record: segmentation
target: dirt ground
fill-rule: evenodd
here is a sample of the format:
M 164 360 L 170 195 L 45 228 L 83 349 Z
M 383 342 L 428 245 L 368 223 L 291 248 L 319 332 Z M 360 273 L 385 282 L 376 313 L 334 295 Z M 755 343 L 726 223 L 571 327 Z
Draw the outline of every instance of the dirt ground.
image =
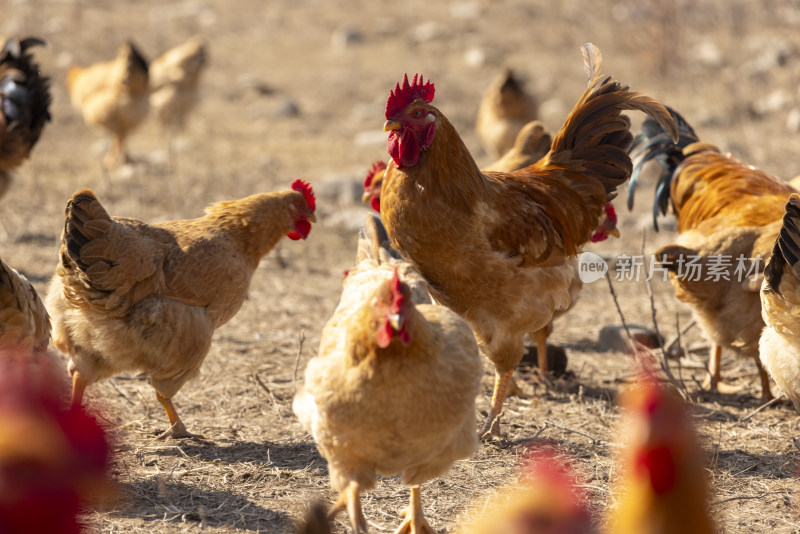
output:
M 479 163 L 489 162 L 472 129 L 481 92 L 504 64 L 517 69 L 541 103 L 541 117 L 553 130 L 559 127 L 586 84 L 579 46 L 589 40 L 603 51 L 605 72 L 680 110 L 702 138 L 788 180 L 800 172 L 800 4 L 794 1 L 628 1 L 471 0 L 390 2 L 301 0 L 209 0 L 159 1 L 8 0 L 0 33 L 43 36 L 51 46 L 35 53 L 52 82 L 53 120 L 2 203 L 0 214 L 0 256 L 30 277 L 43 293 L 54 270 L 66 198 L 80 187 L 93 187 L 110 213 L 154 221 L 197 216 L 208 203 L 286 187 L 294 178 L 305 178 L 317 189 L 319 221 L 306 242 L 285 242 L 261 263 L 244 306 L 235 318 L 218 330 L 200 378 L 186 385 L 174 400 L 189 429 L 213 439 L 214 445 L 152 440 L 168 423 L 146 380 L 124 375 L 89 388 L 88 397 L 113 430 L 120 450 L 113 470 L 120 497 L 93 507 L 85 516 L 90 532 L 291 532 L 313 499 L 333 502 L 325 462 L 290 410 L 292 397 L 307 361 L 315 354 L 321 329 L 337 304 L 342 273 L 354 260 L 357 228 L 367 210 L 358 201 L 359 184 L 372 160 L 387 159 L 382 122 L 386 95 L 403 73 L 422 72 L 436 83 L 436 104 L 455 125 Z M 546 390 L 523 371 L 522 387 L 535 393 L 533 400 L 509 399 L 504 418 L 507 443 L 483 445 L 473 457 L 456 463 L 448 475 L 423 485 L 423 505 L 431 525 L 442 533 L 470 520 L 469 506 L 483 501 L 516 474 L 516 462 L 526 446 L 546 439 L 573 457 L 586 479 L 594 508 L 600 514 L 615 501 L 608 484 L 615 475 L 616 393 L 634 372 L 628 354 L 598 349 L 600 328 L 621 323 L 605 281 L 587 285 L 573 311 L 559 319 L 550 341 L 568 350 L 570 375 Z M 771 407 L 747 418 L 761 403 L 754 364 L 725 353 L 723 375 L 746 389 L 745 395 L 725 396 L 701 392 L 703 354 L 681 359 L 683 381 L 696 402 L 691 408 L 707 451 L 712 513 L 721 532 L 800 532 L 795 492 L 800 418 L 789 405 Z M 164 136 L 151 120 L 129 139 L 135 163 L 104 175 L 99 162 L 108 139 L 87 126 L 69 105 L 64 83 L 66 65 L 110 59 L 124 39 L 133 39 L 149 58 L 197 33 L 209 42 L 211 61 L 203 81 L 202 103 L 179 141 L 176 161 L 167 163 Z M 587 247 L 607 259 L 636 254 L 653 251 L 676 237 L 668 218 L 657 235 L 651 229 L 652 188 L 642 188 L 633 213 L 624 210 L 625 191 L 618 202 L 622 238 Z M 376 489 L 363 495 L 364 511 L 374 532 L 396 529 L 409 492 L 397 479 L 381 479 Z M 660 331 L 669 338 L 692 318 L 689 309 L 677 301 L 668 282 L 653 283 Z M 653 328 L 645 282 L 619 281 L 614 284 L 626 322 Z M 486 412 L 491 392 L 492 368 L 486 361 L 479 418 Z M 683 336 L 684 347 L 704 342 L 696 327 Z M 348 531 L 341 516 L 336 531 Z

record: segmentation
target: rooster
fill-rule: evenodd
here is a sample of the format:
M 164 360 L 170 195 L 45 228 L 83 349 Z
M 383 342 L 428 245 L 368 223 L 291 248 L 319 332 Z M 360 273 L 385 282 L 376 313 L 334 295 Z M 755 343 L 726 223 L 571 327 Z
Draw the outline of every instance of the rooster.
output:
M 321 334 L 319 354 L 307 364 L 304 387 L 294 399 L 293 410 L 305 428 L 312 434 L 323 457 L 327 459 L 332 487 L 340 494 L 330 516 L 346 509 L 354 532 L 366 533 L 366 522 L 360 506 L 360 493 L 375 486 L 377 472 L 387 476 L 401 474 L 402 481 L 411 487 L 411 500 L 398 533 L 434 534 L 421 509 L 420 484 L 447 471 L 453 461 L 472 455 L 478 444 L 475 432 L 475 400 L 483 371 L 475 338 L 466 322 L 446 307 L 429 304 L 425 281 L 390 247 L 378 217 L 369 214 L 359 242 L 358 263 L 346 276 L 340 302 Z
M 115 59 L 85 67 L 74 65 L 70 66 L 67 72 L 67 86 L 73 107 L 81 111 L 84 121 L 88 124 L 101 127 L 112 135 L 112 143 L 103 160 L 106 169 L 110 169 L 121 161 L 128 162 L 129 158 L 124 147 L 125 140 L 145 119 L 149 110 L 149 97 L 150 93 L 148 67 L 147 61 L 133 43 L 127 41 L 119 50 Z
M 496 157 L 500 157 L 511 149 L 518 137 L 518 132 L 528 123 L 537 119 L 538 107 L 536 100 L 526 92 L 522 83 L 514 74 L 511 69 L 506 68 L 493 80 L 481 99 L 476 120 L 476 132 L 487 152 Z
M 623 411 L 620 428 L 624 437 L 619 461 L 622 467 L 622 475 L 615 488 L 617 502 L 611 514 L 608 532 L 612 534 L 711 534 L 715 531 L 707 512 L 708 498 L 703 454 L 699 446 L 694 428 L 683 401 L 675 391 L 665 388 L 649 370 L 644 379 L 624 392 L 621 399 Z
M 800 196 L 792 194 L 786 205 L 781 228 L 765 271 L 760 294 L 761 298 L 761 310 L 766 327 L 762 332 L 759 345 L 761 362 L 784 393 L 792 402 L 796 410 L 800 413 L 800 322 L 798 318 L 800 307 Z
M 655 258 L 668 270 L 678 298 L 691 306 L 697 320 L 712 343 L 707 374 L 703 386 L 724 393 L 737 392 L 741 389 L 721 381 L 720 364 L 723 346 L 754 360 L 759 370 L 762 399 L 771 399 L 769 379 L 759 360 L 758 343 L 764 325 L 760 310 L 757 278 L 763 270 L 763 263 L 748 259 L 768 257 L 780 227 L 780 221 L 787 198 L 795 189 L 781 179 L 721 152 L 713 145 L 699 141 L 697 134 L 677 112 L 671 110 L 680 133 L 679 141 L 673 142 L 655 121 L 646 120 L 637 142 L 643 145 L 635 155 L 638 160 L 630 182 L 629 208 L 631 207 L 641 168 L 653 158 L 663 167 L 657 185 L 653 212 L 654 224 L 658 230 L 657 215 L 666 213 L 670 203 L 678 223 L 678 241 L 655 251 Z M 682 267 L 691 259 L 698 265 L 699 271 Z M 751 273 L 746 277 L 737 271 L 741 266 Z M 711 266 L 721 258 L 728 258 L 724 265 Z M 709 276 L 711 267 L 724 276 Z M 740 264 L 739 257 L 750 260 Z
M 189 220 L 169 221 L 151 225 L 132 218 L 110 217 L 91 190 L 80 190 L 68 200 L 59 264 L 50 285 L 46 302 L 53 319 L 53 342 L 69 359 L 68 369 L 73 379 L 72 405 L 80 405 L 86 386 L 97 381 L 128 370 L 149 376 L 157 398 L 166 411 L 171 427 L 162 437 L 194 437 L 181 421 L 171 400 L 185 382 L 198 374 L 216 329 L 231 319 L 243 304 L 253 274 L 261 260 L 285 235 L 294 240 L 307 238 L 314 218 L 315 200 L 311 186 L 298 179 L 284 192 L 257 194 L 238 200 L 217 203 L 207 208 L 205 216 Z
M 555 138 L 548 154 L 536 163 L 513 173 L 481 172 L 450 121 L 431 103 L 435 86 L 416 75 L 410 85 L 407 77 L 390 94 L 386 107 L 384 130 L 390 132 L 387 147 L 391 157 L 381 193 L 381 215 L 394 247 L 412 261 L 429 282 L 433 298 L 463 316 L 471 326 L 482 350 L 495 365 L 496 377 L 492 405 L 482 430 L 497 436 L 500 426 L 495 424 L 515 367 L 523 357 L 525 335 L 547 326 L 556 312 L 569 308 L 577 274 L 576 252 L 589 240 L 608 201 L 615 196 L 617 187 L 629 178 L 632 165 L 626 151 L 632 142 L 629 119 L 620 113 L 624 110 L 640 110 L 653 115 L 672 131 L 675 127 L 667 111 L 659 103 L 599 74 L 600 53 L 592 44 L 583 45 L 590 83 Z
M 41 75 L 39 68 L 27 51 L 35 46 L 45 46 L 46 42 L 33 36 L 20 40 L 13 38 L 6 39 L 0 52 L 0 198 L 4 195 L 10 185 L 11 177 L 9 173 L 23 162 L 39 139 L 45 125 L 51 118 L 49 110 L 51 99 L 49 88 L 49 79 Z

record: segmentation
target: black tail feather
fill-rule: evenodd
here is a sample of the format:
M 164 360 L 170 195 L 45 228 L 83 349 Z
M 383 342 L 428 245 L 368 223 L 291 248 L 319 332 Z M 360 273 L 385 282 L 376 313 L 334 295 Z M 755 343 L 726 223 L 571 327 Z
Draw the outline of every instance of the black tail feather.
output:
M 800 196 L 792 194 L 787 203 L 781 230 L 774 246 L 771 258 L 765 269 L 764 275 L 769 286 L 775 293 L 780 294 L 779 287 L 784 271 L 787 266 L 793 269 L 800 269 Z

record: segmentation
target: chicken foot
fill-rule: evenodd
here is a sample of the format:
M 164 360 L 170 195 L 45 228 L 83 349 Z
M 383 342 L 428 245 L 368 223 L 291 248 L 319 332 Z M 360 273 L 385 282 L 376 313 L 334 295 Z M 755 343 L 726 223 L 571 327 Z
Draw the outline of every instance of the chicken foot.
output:
M 537 348 L 537 363 L 538 365 L 540 378 L 545 379 L 548 371 L 547 350 L 547 346 L 546 342 L 548 337 L 547 326 L 539 329 L 533 335 Z
M 721 380 L 721 360 L 722 346 L 716 343 L 712 343 L 709 359 L 708 370 L 707 374 L 703 382 L 701 388 L 724 394 L 731 394 L 740 393 L 745 389 L 740 386 L 734 386 Z
M 190 438 L 202 441 L 206 439 L 201 435 L 196 435 L 189 432 L 178 415 L 174 405 L 170 399 L 162 396 L 156 391 L 156 397 L 164 408 L 170 423 L 170 428 L 159 436 L 158 439 L 163 439 L 170 437 L 175 439 L 184 438 Z
M 330 521 L 342 510 L 346 510 L 353 530 L 354 534 L 367 534 L 367 524 L 361 506 L 359 492 L 360 494 L 360 485 L 355 481 L 351 481 L 347 487 L 341 491 L 336 502 L 327 515 Z
M 490 411 L 487 415 L 487 418 L 480 432 L 480 438 L 484 440 L 494 437 L 500 437 L 499 422 L 495 423 L 495 421 L 501 414 L 504 400 L 506 392 L 512 379 L 513 369 L 502 373 L 495 368 L 495 382 Z
M 85 390 L 88 384 L 88 380 L 81 375 L 77 370 L 72 375 L 73 384 L 71 402 L 71 408 L 74 409 L 81 406 Z
M 436 534 L 425 518 L 422 510 L 419 485 L 410 487 L 410 503 L 407 509 L 403 511 L 402 515 L 404 520 L 400 527 L 396 530 L 394 534 Z

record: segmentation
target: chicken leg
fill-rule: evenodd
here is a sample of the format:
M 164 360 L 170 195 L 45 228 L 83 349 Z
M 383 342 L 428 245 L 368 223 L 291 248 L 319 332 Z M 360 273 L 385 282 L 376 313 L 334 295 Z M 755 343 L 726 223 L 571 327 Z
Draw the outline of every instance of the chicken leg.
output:
M 533 337 L 537 347 L 537 362 L 539 370 L 539 374 L 541 378 L 545 378 L 548 372 L 547 349 L 547 345 L 546 343 L 548 335 L 547 326 L 543 327 L 535 332 Z
M 761 400 L 764 402 L 768 402 L 772 400 L 773 396 L 771 392 L 770 380 L 767 372 L 761 363 L 759 355 L 755 355 L 755 360 L 757 368 L 758 369 L 761 383 Z
M 486 439 L 493 437 L 499 437 L 500 435 L 498 419 L 501 413 L 506 392 L 512 379 L 513 369 L 501 373 L 498 369 L 495 369 L 495 382 L 490 411 L 487 415 L 487 418 L 480 432 L 480 439 Z
M 167 437 L 171 437 L 175 439 L 184 438 L 191 438 L 201 440 L 206 439 L 202 436 L 193 434 L 188 431 L 178 415 L 174 405 L 170 399 L 162 396 L 156 391 L 156 397 L 164 408 L 170 423 L 170 428 L 157 437 L 160 439 L 164 439 Z
M 367 534 L 367 528 L 366 520 L 363 514 L 360 501 L 360 485 L 355 481 L 351 481 L 347 487 L 341 491 L 337 500 L 327 516 L 330 521 L 341 511 L 346 509 L 351 525 L 354 534 Z
M 73 385 L 72 389 L 71 408 L 74 409 L 82 405 L 82 402 L 85 390 L 89 382 L 78 371 L 74 371 L 72 375 Z
M 733 394 L 742 392 L 744 388 L 740 386 L 734 386 L 726 383 L 721 380 L 721 373 L 720 371 L 722 346 L 716 343 L 712 343 L 709 359 L 708 369 L 708 373 L 702 385 L 702 389 L 708 389 L 712 391 L 724 394 Z
M 402 514 L 405 519 L 401 525 L 393 534 L 436 534 L 424 517 L 421 505 L 420 490 L 420 486 L 412 486 L 410 489 L 410 502 L 409 506 Z

